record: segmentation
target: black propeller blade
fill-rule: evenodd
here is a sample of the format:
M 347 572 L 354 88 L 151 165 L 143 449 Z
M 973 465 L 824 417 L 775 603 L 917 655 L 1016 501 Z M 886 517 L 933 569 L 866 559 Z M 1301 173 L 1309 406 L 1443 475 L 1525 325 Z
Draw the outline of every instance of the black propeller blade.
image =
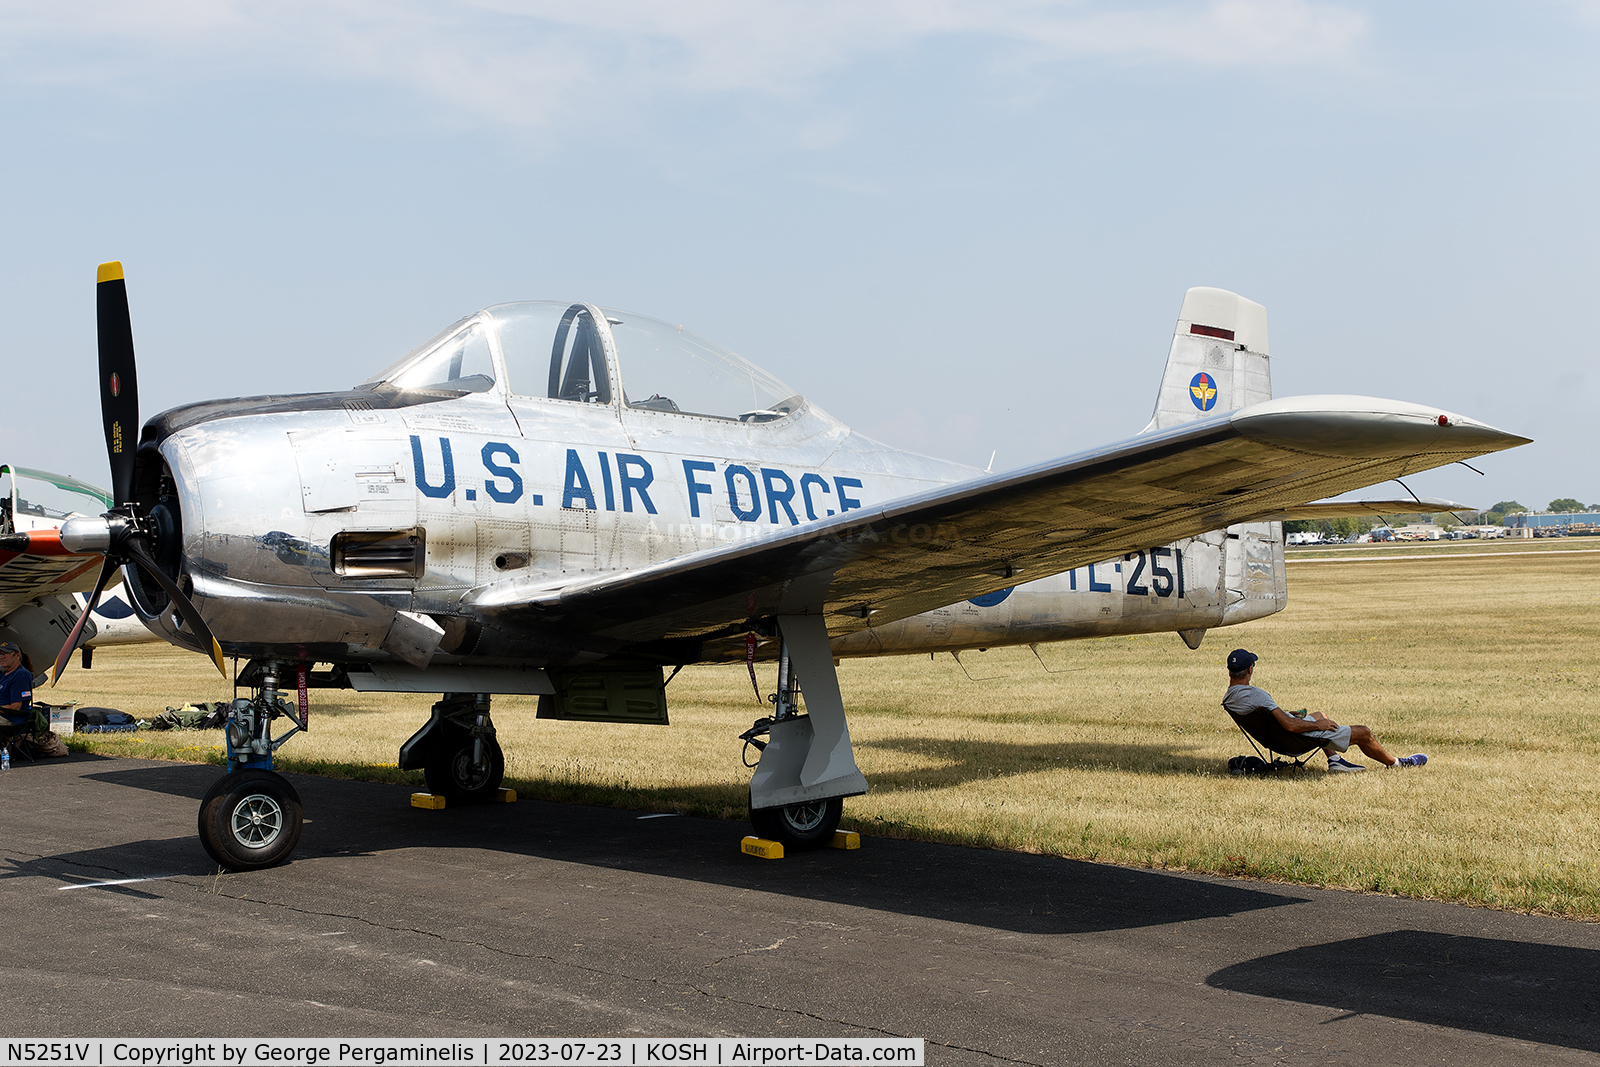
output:
M 105 560 L 92 594 L 87 601 L 83 611 L 58 654 L 53 666 L 50 684 L 52 688 L 62 675 L 72 654 L 76 651 L 86 625 L 102 594 L 110 578 L 118 569 L 117 563 L 108 555 Z
M 128 504 L 133 498 L 134 459 L 139 429 L 136 368 L 126 287 L 121 262 L 100 264 L 97 276 L 97 316 L 101 402 L 104 426 L 112 478 L 113 504 L 119 506 Z
M 54 686 L 61 676 L 111 575 L 121 566 L 132 564 L 155 581 L 171 600 L 184 625 L 205 646 L 220 673 L 226 676 L 221 647 L 193 603 L 151 557 L 145 521 L 135 502 L 133 480 L 139 422 L 136 367 L 125 281 L 120 261 L 100 264 L 97 276 L 97 312 L 101 400 L 115 507 L 99 519 L 73 518 L 63 525 L 63 542 L 73 551 L 103 551 L 106 560 L 89 601 L 56 659 L 50 684 Z
M 202 644 L 209 646 L 209 655 L 221 674 L 226 677 L 222 652 L 219 644 L 193 603 L 161 569 L 149 553 L 142 538 L 136 536 L 127 538 L 123 546 L 123 554 L 155 581 L 173 602 L 182 621 Z

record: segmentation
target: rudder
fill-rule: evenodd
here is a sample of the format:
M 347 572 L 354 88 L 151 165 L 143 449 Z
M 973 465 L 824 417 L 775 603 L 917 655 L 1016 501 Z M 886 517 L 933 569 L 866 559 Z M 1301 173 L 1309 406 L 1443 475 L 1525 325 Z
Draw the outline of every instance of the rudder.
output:
M 1272 399 L 1265 307 L 1226 290 L 1198 286 L 1186 292 L 1152 418 L 1141 433 L 1149 433 Z

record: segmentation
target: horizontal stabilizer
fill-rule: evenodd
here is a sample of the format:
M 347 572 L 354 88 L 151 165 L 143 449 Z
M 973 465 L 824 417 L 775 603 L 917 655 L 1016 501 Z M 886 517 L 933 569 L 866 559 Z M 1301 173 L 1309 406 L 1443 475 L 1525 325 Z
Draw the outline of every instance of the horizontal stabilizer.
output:
M 1286 508 L 1265 518 L 1277 521 L 1316 521 L 1347 517 L 1380 517 L 1404 514 L 1450 512 L 1459 513 L 1474 513 L 1477 509 L 1461 503 L 1438 498 L 1418 498 L 1345 500 L 1321 500 Z

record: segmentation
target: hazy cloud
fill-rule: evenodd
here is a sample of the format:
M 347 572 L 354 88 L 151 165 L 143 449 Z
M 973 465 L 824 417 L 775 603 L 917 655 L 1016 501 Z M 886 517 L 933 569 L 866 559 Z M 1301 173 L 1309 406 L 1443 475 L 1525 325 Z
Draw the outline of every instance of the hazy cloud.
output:
M 0 0 L 0 47 L 10 81 L 117 86 L 176 84 L 260 74 L 395 85 L 491 122 L 523 127 L 581 120 L 584 115 L 670 94 L 760 93 L 779 97 L 804 96 L 822 75 L 873 54 L 904 49 L 938 36 L 961 35 L 1009 48 L 1031 63 L 1091 58 L 1204 65 L 1335 65 L 1346 62 L 1368 30 L 1365 14 L 1345 6 L 1301 0 L 1221 0 L 1130 7 L 1122 4 L 1028 0 L 817 0 L 807 3 L 748 0 L 600 0 L 578 5 L 547 0 L 467 0 L 450 4 L 399 0 L 221 0 L 158 0 L 137 4 L 98 0 L 49 4 Z

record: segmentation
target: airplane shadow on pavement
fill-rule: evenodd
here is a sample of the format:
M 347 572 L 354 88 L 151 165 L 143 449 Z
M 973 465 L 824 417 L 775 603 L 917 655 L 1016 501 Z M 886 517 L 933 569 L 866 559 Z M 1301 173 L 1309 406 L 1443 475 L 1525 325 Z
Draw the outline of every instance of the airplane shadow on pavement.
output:
M 1372 1014 L 1590 1051 L 1600 1051 L 1600 950 L 1412 930 L 1398 931 L 1309 946 L 1240 963 L 1210 974 L 1206 984 L 1221 989 L 1342 1009 L 1352 1015 Z
M 87 886 L 119 878 L 176 877 L 228 896 L 254 892 L 252 881 L 304 890 L 325 878 L 367 878 L 358 865 L 371 861 L 375 883 L 392 864 L 417 862 L 429 850 L 479 852 L 474 867 L 503 861 L 509 878 L 528 859 L 625 871 L 666 881 L 685 880 L 1033 935 L 1070 935 L 1241 916 L 1308 901 L 1292 887 L 1243 885 L 1224 879 L 1176 875 L 1034 855 L 874 838 L 858 851 L 801 853 L 776 863 L 753 860 L 736 849 L 745 824 L 701 818 L 641 816 L 639 812 L 537 801 L 429 811 L 409 807 L 409 787 L 290 775 L 310 816 L 293 862 L 258 874 L 220 874 L 193 836 L 139 837 L 141 804 L 131 792 L 122 808 L 130 831 L 119 843 L 0 864 L 0 879 L 38 876 L 98 892 L 144 896 L 139 884 Z M 1600 1050 L 1600 950 L 1403 929 L 1269 954 L 1216 970 L 1205 979 L 1210 987 L 1268 998 L 1425 1023 L 1588 1051 Z M 217 767 L 179 764 L 133 766 L 108 760 L 115 769 L 82 768 L 81 780 L 198 800 L 221 773 Z M 171 833 L 175 812 L 168 803 L 160 828 Z
M 901 770 L 874 770 L 869 776 L 874 792 L 949 786 L 967 782 L 1067 768 L 1077 771 L 1118 770 L 1165 774 L 1228 774 L 1225 761 L 1193 754 L 1196 745 L 1086 742 L 1068 740 L 1042 743 L 1019 743 L 907 736 L 856 741 L 857 749 L 890 751 L 929 760 L 930 767 Z
M 1258 890 L 1224 882 L 1036 855 L 875 838 L 860 850 L 799 853 L 773 864 L 741 855 L 737 842 L 749 831 L 745 823 L 688 817 L 641 818 L 640 812 L 538 801 L 426 811 L 409 807 L 410 787 L 329 779 L 288 774 L 303 799 L 308 822 L 289 869 L 323 859 L 380 854 L 403 849 L 473 849 L 623 870 L 670 879 L 685 879 L 1027 933 L 1063 934 L 1153 926 L 1303 903 L 1290 889 Z M 57 854 L 54 863 L 120 870 L 212 874 L 215 870 L 195 837 L 140 841 L 83 854 Z M 221 773 L 217 767 L 174 764 L 90 772 L 84 779 L 198 800 Z

